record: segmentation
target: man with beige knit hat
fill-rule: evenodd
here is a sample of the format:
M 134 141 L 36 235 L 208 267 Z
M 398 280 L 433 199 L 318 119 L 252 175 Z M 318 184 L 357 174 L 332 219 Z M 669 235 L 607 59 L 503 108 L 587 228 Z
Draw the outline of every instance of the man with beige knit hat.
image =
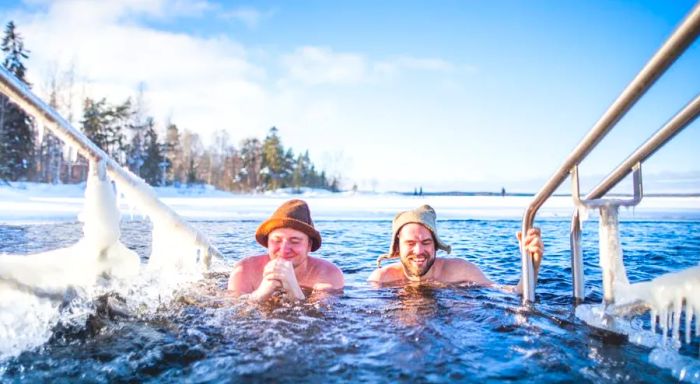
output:
M 322 241 L 320 233 L 315 229 L 308 206 L 303 200 L 294 199 L 283 203 L 271 216 L 258 227 L 255 235 L 257 242 L 268 249 L 267 254 L 244 258 L 235 264 L 228 283 L 228 289 L 236 296 L 246 295 L 252 301 L 264 301 L 272 297 L 277 292 L 282 293 L 284 297 L 294 300 L 305 300 L 304 288 L 315 291 L 335 291 L 343 289 L 344 281 L 342 271 L 331 262 L 311 256 L 308 254 L 319 249 Z
M 389 254 L 380 256 L 377 261 L 379 267 L 369 276 L 369 281 L 379 283 L 425 282 L 454 283 L 470 282 L 481 285 L 495 285 L 476 265 L 461 258 L 436 258 L 438 249 L 450 253 L 452 248 L 443 242 L 438 235 L 436 223 L 436 214 L 433 208 L 428 205 L 423 205 L 417 209 L 401 212 L 394 218 L 392 225 L 392 237 Z M 543 252 L 543 246 L 539 229 L 533 228 L 528 231 L 525 241 L 525 247 L 533 256 L 534 271 L 536 278 Z M 401 262 L 381 268 L 381 259 L 399 258 Z M 516 292 L 521 292 L 521 283 L 510 289 Z M 521 236 L 517 233 L 519 241 Z

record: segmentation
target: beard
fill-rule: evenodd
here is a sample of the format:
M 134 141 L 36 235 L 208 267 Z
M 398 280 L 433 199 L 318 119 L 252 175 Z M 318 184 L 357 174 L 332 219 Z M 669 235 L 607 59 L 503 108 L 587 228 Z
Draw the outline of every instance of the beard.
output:
M 436 259 L 434 255 L 432 256 L 427 253 L 424 253 L 420 255 L 410 254 L 405 257 L 401 257 L 400 259 L 403 266 L 406 274 L 411 277 L 421 277 L 425 275 L 430 270 Z M 419 257 L 419 256 L 425 258 L 425 262 L 420 266 L 415 265 L 412 260 Z

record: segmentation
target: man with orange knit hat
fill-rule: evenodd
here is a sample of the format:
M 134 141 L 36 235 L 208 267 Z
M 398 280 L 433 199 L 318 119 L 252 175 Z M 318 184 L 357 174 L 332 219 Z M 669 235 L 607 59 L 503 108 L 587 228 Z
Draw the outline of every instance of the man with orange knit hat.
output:
M 248 295 L 250 301 L 264 301 L 272 297 L 275 292 L 280 292 L 286 297 L 293 300 L 302 300 L 306 297 L 301 288 L 305 288 L 315 291 L 335 291 L 343 289 L 344 283 L 342 271 L 331 262 L 308 255 L 321 247 L 321 235 L 315 228 L 306 202 L 295 199 L 283 203 L 271 216 L 258 227 L 255 235 L 257 242 L 268 249 L 267 254 L 244 258 L 235 264 L 228 283 L 228 289 L 236 296 Z

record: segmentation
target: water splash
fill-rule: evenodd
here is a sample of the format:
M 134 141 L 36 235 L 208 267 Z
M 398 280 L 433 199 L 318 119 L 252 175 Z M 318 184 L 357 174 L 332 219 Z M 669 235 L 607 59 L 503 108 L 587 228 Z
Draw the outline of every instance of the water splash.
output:
M 0 361 L 18 355 L 23 351 L 42 345 L 51 337 L 53 328 L 59 325 L 70 327 L 84 327 L 87 318 L 95 312 L 94 303 L 95 299 L 106 294 L 112 294 L 128 299 L 125 305 L 128 311 L 136 315 L 151 315 L 161 306 L 170 302 L 183 283 L 201 278 L 201 274 L 194 264 L 176 263 L 166 270 L 163 266 L 174 257 L 166 256 L 193 252 L 191 243 L 168 236 L 167 230 L 154 231 L 154 255 L 166 255 L 159 258 L 158 268 L 142 268 L 138 254 L 125 246 L 120 240 L 120 214 L 113 184 L 106 176 L 104 164 L 91 162 L 85 193 L 84 207 L 79 217 L 82 223 L 83 237 L 72 246 L 32 255 L 0 255 Z M 179 260 L 200 260 L 182 256 Z

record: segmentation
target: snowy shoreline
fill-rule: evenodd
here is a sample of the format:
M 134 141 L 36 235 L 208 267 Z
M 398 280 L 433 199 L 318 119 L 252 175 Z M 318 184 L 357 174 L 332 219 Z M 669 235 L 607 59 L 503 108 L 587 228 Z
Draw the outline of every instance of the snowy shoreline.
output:
M 301 198 L 309 203 L 315 220 L 391 220 L 397 212 L 424 204 L 430 204 L 436 209 L 440 220 L 484 219 L 498 219 L 519 220 L 532 200 L 532 196 L 477 196 L 431 195 L 417 196 L 388 193 L 347 192 L 333 193 L 321 190 L 306 190 L 298 194 L 283 192 L 260 194 L 238 194 L 215 190 L 210 187 L 182 188 L 165 187 L 154 189 L 160 199 L 187 220 L 260 220 L 266 218 L 281 203 L 292 198 Z M 12 186 L 0 186 L 0 224 L 11 224 L 76 221 L 83 205 L 84 185 L 54 185 L 31 183 L 13 183 Z M 621 209 L 620 218 L 624 220 L 700 220 L 700 196 L 650 196 L 643 199 L 639 206 L 632 209 Z M 575 207 L 570 196 L 552 196 L 539 211 L 536 219 L 569 219 Z M 124 218 L 141 217 L 123 198 L 120 205 Z

